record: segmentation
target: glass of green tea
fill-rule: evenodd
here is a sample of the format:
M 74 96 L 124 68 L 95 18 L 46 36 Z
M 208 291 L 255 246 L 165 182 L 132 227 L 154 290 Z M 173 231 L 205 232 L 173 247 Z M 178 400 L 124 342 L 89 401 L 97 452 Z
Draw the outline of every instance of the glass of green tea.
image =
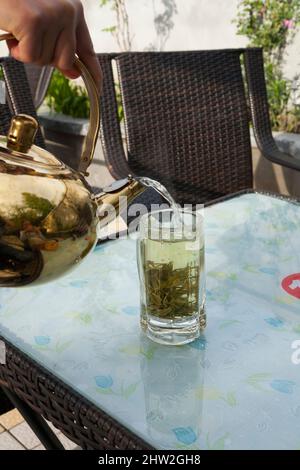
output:
M 197 338 L 206 325 L 205 304 L 205 282 L 203 217 L 199 212 L 195 212 L 174 208 L 151 212 L 143 215 L 140 220 L 137 244 L 137 255 L 140 284 L 141 312 L 141 327 L 148 337 L 154 341 L 162 344 L 177 345 L 188 343 Z

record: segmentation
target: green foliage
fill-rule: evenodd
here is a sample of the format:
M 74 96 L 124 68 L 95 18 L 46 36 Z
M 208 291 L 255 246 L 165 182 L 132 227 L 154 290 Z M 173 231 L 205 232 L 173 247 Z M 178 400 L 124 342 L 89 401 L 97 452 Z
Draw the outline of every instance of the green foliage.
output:
M 116 26 L 112 26 L 104 28 L 101 30 L 104 32 L 108 32 L 112 34 L 112 33 L 116 32 L 117 28 Z
M 27 221 L 36 225 L 42 221 L 51 211 L 54 207 L 52 203 L 46 198 L 39 197 L 32 193 L 24 192 L 22 195 L 25 203 L 26 204 L 22 207 L 15 206 L 12 211 L 11 220 L 15 228 L 22 229 L 23 223 Z
M 292 41 L 297 31 L 300 21 L 300 0 L 239 0 L 237 17 L 235 21 L 237 25 L 237 33 L 247 37 L 249 41 L 249 46 L 259 47 L 263 47 L 264 53 L 265 70 L 270 111 L 270 117 L 273 130 L 277 130 L 295 132 L 299 132 L 298 118 L 300 115 L 300 107 L 292 103 L 293 81 L 285 78 L 283 74 L 284 56 L 286 48 Z
M 101 9 L 103 7 L 110 6 L 111 10 L 117 11 L 118 7 L 118 1 L 114 0 L 100 0 L 100 5 Z M 112 34 L 113 36 L 117 31 L 117 26 L 115 25 L 111 25 L 113 26 L 109 26 L 102 29 L 103 32 L 107 32 Z
M 265 55 L 269 60 L 271 59 L 280 63 L 282 59 L 282 55 L 286 47 L 291 41 L 295 35 L 297 27 L 300 21 L 300 0 L 241 0 L 239 3 L 236 23 L 238 28 L 237 32 L 241 35 L 247 36 L 250 41 L 251 46 L 263 47 Z
M 49 200 L 45 198 L 39 197 L 32 193 L 24 192 L 22 194 L 27 207 L 37 212 L 37 213 L 42 219 L 46 217 L 54 207 L 54 206 Z
M 131 38 L 129 26 L 129 19 L 126 4 L 126 0 L 100 0 L 100 7 L 109 7 L 114 13 L 116 24 L 102 29 L 103 32 L 107 32 L 111 34 L 116 40 L 121 51 L 126 51 L 131 50 Z M 122 100 L 119 82 L 115 82 L 115 89 L 118 112 L 118 117 L 121 123 L 124 119 L 124 111 L 122 103 Z
M 288 108 L 290 99 L 291 91 L 291 82 L 284 79 L 281 72 L 278 67 L 274 66 L 271 62 L 266 62 L 265 67 L 265 71 L 267 87 L 268 99 L 270 112 L 270 116 L 273 129 L 278 130 L 280 129 L 280 125 L 282 121 L 282 117 L 288 113 Z
M 124 110 L 122 102 L 121 92 L 120 88 L 120 84 L 116 82 L 115 84 L 115 88 L 116 98 L 118 110 L 118 117 L 120 122 L 122 122 L 124 119 Z
M 60 73 L 56 69 L 53 73 L 46 97 L 46 103 L 53 111 L 74 117 L 75 118 L 88 118 L 90 110 L 90 102 L 86 90 L 80 86 L 76 85 L 70 80 Z

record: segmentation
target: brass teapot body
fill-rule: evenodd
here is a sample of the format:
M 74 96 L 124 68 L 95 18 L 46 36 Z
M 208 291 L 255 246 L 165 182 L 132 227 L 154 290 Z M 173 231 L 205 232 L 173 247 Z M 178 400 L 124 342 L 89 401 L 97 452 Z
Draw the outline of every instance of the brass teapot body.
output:
M 38 127 L 37 122 L 31 116 L 21 115 L 13 117 L 8 136 L 0 136 L 0 287 L 14 287 L 51 281 L 64 274 L 86 257 L 93 249 L 98 239 L 97 230 L 100 221 L 103 226 L 114 218 L 119 211 L 119 196 L 127 196 L 129 202 L 146 188 L 137 181 L 130 177 L 114 184 L 98 195 L 94 195 L 84 177 L 87 169 L 92 160 L 99 130 L 100 115 L 98 90 L 90 73 L 77 57 L 76 64 L 80 70 L 89 94 L 91 104 L 90 125 L 83 150 L 79 170 L 75 171 L 64 164 L 56 157 L 45 150 L 32 144 Z M 12 35 L 1 35 L 0 39 L 9 39 Z

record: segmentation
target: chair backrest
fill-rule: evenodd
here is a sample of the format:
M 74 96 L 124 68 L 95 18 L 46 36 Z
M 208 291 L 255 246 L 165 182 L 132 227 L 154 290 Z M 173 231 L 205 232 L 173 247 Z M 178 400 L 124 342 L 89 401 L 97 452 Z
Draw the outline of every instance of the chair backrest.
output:
M 0 104 L 0 131 L 1 135 L 7 134 L 12 115 L 24 113 L 32 116 L 37 119 L 37 116 L 33 100 L 24 65 L 11 57 L 0 58 L 0 65 L 3 72 L 6 89 L 6 102 Z M 34 142 L 45 149 L 45 141 L 39 128 Z
M 241 64 L 241 56 L 248 51 L 244 49 L 226 50 L 176 52 L 150 52 L 98 54 L 104 75 L 104 85 L 102 101 L 102 141 L 106 160 L 111 173 L 116 177 L 124 177 L 129 170 L 134 174 L 148 176 L 161 181 L 170 191 L 179 203 L 191 203 L 204 202 L 229 193 L 251 187 L 253 179 L 249 125 L 250 113 Z M 121 98 L 124 111 L 124 123 L 126 138 L 126 149 L 124 154 L 118 117 L 116 96 L 112 66 L 114 60 L 116 64 L 119 78 Z M 256 54 L 261 55 L 260 49 L 256 49 Z

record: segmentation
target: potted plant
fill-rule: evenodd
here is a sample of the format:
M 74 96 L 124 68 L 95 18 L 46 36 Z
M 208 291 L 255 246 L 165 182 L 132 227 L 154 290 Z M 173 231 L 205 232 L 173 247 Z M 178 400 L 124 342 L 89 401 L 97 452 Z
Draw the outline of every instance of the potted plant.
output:
M 44 103 L 37 113 L 42 127 L 48 150 L 56 154 L 68 165 L 74 168 L 78 167 L 80 157 L 83 143 L 88 127 L 88 120 L 90 109 L 90 104 L 86 90 L 77 82 L 72 81 L 68 79 L 58 71 L 54 70 L 46 96 Z
M 287 46 L 291 44 L 299 28 L 300 22 L 300 7 L 299 0 L 240 0 L 238 4 L 237 18 L 233 21 L 237 24 L 237 34 L 247 37 L 249 47 L 262 47 L 264 54 L 265 73 L 271 124 L 275 139 L 280 150 L 289 154 L 296 158 L 300 158 L 300 97 L 298 92 L 299 86 L 299 75 L 289 80 L 284 73 L 284 68 Z M 254 184 L 258 188 L 296 196 L 300 196 L 300 176 L 298 172 L 275 165 L 261 157 L 254 138 L 252 140 L 253 154 Z

